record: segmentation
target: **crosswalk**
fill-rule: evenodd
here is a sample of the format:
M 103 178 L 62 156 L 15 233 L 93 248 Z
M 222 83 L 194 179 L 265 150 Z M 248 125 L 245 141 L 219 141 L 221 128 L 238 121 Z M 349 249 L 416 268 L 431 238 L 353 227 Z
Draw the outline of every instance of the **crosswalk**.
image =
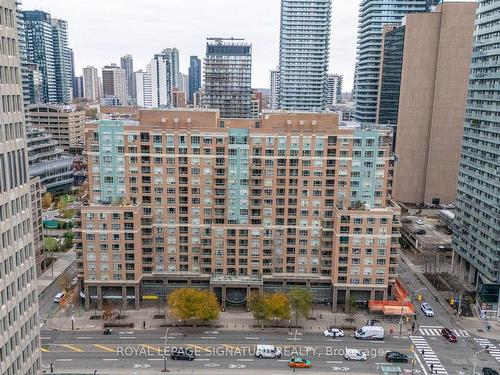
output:
M 410 339 L 414 345 L 416 350 L 421 356 L 429 370 L 433 369 L 434 373 L 440 374 L 447 375 L 448 373 L 435 353 L 427 342 L 423 336 L 410 336 Z
M 483 348 L 489 347 L 488 348 L 488 353 L 492 355 L 495 359 L 496 361 L 500 362 L 500 349 L 491 342 L 490 340 L 481 338 L 475 338 L 474 340 Z
M 440 336 L 441 334 L 442 326 L 420 326 L 418 330 L 419 330 L 419 333 L 423 336 Z M 465 330 L 456 329 L 452 329 L 452 332 L 458 337 L 470 337 L 469 333 Z

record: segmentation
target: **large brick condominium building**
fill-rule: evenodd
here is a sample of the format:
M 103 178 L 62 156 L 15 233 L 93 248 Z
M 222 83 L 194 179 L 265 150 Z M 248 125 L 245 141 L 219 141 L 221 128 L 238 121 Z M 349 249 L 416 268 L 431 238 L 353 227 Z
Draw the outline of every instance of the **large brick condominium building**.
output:
M 80 225 L 76 232 L 77 266 L 82 279 L 87 308 L 114 300 L 127 300 L 138 308 L 142 300 L 162 298 L 176 288 L 189 285 L 214 290 L 223 304 L 244 304 L 250 292 L 284 290 L 296 287 L 310 288 L 318 302 L 331 303 L 334 308 L 352 296 L 358 301 L 387 298 L 397 277 L 400 208 L 390 200 L 393 168 L 390 132 L 383 129 L 364 129 L 353 126 L 340 126 L 337 113 L 265 112 L 261 117 L 252 119 L 221 119 L 215 110 L 142 110 L 138 122 L 110 120 L 86 124 L 85 139 L 89 173 L 89 200 L 81 209 Z

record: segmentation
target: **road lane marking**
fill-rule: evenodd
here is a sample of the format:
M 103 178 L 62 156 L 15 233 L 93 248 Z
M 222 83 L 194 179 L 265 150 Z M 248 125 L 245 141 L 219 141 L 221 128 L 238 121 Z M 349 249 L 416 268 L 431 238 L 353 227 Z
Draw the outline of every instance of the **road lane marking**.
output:
M 61 346 L 76 352 L 83 352 L 85 351 L 75 346 L 68 344 L 61 344 Z
M 56 359 L 56 361 L 61 362 L 69 362 L 74 360 L 72 359 Z
M 115 350 L 109 347 L 102 345 L 98 344 L 94 344 L 95 347 L 102 350 L 109 352 L 115 352 Z
M 260 337 L 245 337 L 245 340 L 260 340 Z
M 44 352 L 48 352 L 50 351 L 46 349 L 42 347 L 41 346 L 41 351 Z
M 153 350 L 159 353 L 160 353 L 160 348 L 151 346 L 146 344 L 140 344 L 142 347 Z
M 118 338 L 123 339 L 136 339 L 136 337 L 134 336 L 121 336 Z
M 39 337 L 42 339 L 40 340 L 50 340 L 51 338 L 52 337 L 44 336 Z
M 285 359 L 278 359 L 277 362 L 289 362 L 289 360 Z
M 210 361 L 210 359 L 208 358 L 195 358 L 194 361 Z
M 75 338 L 80 339 L 92 339 L 92 337 L 88 336 L 78 336 Z
M 165 359 L 161 358 L 149 358 L 146 360 L 151 361 L 162 361 Z
M 118 361 L 118 358 L 104 358 L 101 360 L 106 361 Z
M 416 349 L 420 354 L 421 352 L 423 360 L 429 369 L 431 368 L 431 365 L 433 365 L 433 373 L 448 375 L 447 371 L 441 362 L 423 336 L 410 336 L 410 339 L 415 346 Z M 422 355 L 422 351 L 423 349 L 424 353 Z
M 210 350 L 205 347 L 198 346 L 193 344 L 187 344 L 188 347 L 190 347 L 210 353 Z
M 243 358 L 241 359 L 237 359 L 237 361 L 244 362 L 252 362 L 255 360 L 253 359 Z
M 228 348 L 228 349 L 232 349 L 236 350 L 240 348 L 238 347 L 225 344 L 221 344 L 222 346 Z
M 215 339 L 218 337 L 210 336 L 202 336 L 201 339 Z
M 326 363 L 331 364 L 341 364 L 344 362 L 340 361 L 326 361 Z

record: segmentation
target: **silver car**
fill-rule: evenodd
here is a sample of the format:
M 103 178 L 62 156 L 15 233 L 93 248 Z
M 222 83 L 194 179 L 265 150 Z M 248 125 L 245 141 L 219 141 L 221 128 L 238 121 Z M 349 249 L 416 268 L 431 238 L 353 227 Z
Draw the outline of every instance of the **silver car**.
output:
M 433 317 L 434 315 L 434 313 L 431 306 L 427 303 L 425 303 L 425 302 L 421 304 L 421 309 L 424 315 L 428 317 Z

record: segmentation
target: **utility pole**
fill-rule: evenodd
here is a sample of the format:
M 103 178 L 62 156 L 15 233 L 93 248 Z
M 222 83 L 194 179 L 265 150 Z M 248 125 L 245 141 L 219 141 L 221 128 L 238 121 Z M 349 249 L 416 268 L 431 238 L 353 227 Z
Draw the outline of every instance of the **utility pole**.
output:
M 399 325 L 399 334 L 401 337 L 402 333 L 403 317 L 403 306 L 404 308 L 403 304 L 404 300 L 402 300 L 401 303 L 401 309 Z

